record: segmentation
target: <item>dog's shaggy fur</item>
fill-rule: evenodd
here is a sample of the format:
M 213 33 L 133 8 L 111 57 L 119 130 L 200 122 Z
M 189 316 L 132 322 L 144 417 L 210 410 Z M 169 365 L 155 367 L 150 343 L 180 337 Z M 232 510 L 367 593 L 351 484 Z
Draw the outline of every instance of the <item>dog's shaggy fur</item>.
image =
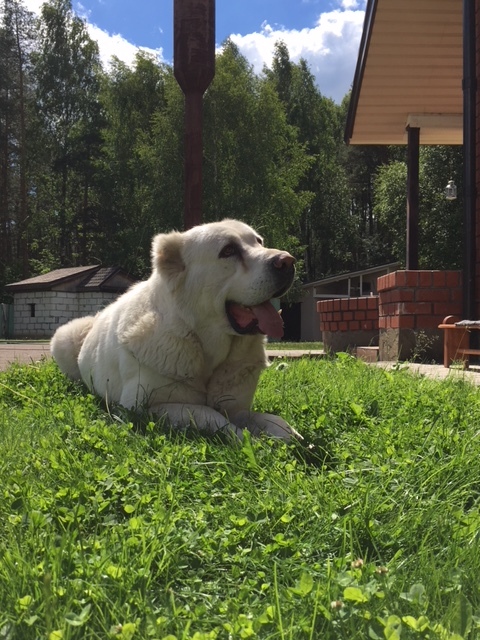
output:
M 174 232 L 155 236 L 152 245 L 152 273 L 149 279 L 136 285 L 96 315 L 73 320 L 58 329 L 51 341 L 51 351 L 61 370 L 74 380 L 82 380 L 93 391 L 111 403 L 119 403 L 127 408 L 147 407 L 154 414 L 166 417 L 173 427 L 184 427 L 194 423 L 198 428 L 213 432 L 225 428 L 239 435 L 244 427 L 256 434 L 263 433 L 286 439 L 299 434 L 282 419 L 274 415 L 253 413 L 250 409 L 260 372 L 268 365 L 264 347 L 265 334 L 277 337 L 283 336 L 283 323 L 269 300 L 286 292 L 294 278 L 294 259 L 286 252 L 264 248 L 262 238 L 248 225 L 233 219 L 197 226 L 184 233 Z

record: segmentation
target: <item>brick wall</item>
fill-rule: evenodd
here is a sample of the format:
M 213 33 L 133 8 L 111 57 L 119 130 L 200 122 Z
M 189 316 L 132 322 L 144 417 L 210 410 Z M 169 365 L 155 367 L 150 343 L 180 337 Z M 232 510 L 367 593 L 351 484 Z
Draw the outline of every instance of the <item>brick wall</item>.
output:
M 442 360 L 442 340 L 438 326 L 447 315 L 462 315 L 462 279 L 460 271 L 397 271 L 378 278 L 379 308 L 379 343 L 381 360 L 410 359 L 414 353 L 419 357 L 423 357 L 418 351 L 423 350 L 425 359 Z
M 377 282 L 378 296 L 354 298 L 330 299 L 317 302 L 317 310 L 320 316 L 320 326 L 325 349 L 333 352 L 351 350 L 358 346 L 379 345 L 380 360 L 399 360 L 415 358 L 442 361 L 443 355 L 443 345 L 441 333 L 438 327 L 446 315 L 462 315 L 462 275 L 460 271 L 408 271 L 395 272 L 379 277 Z
M 23 292 L 14 294 L 14 309 L 13 334 L 15 338 L 50 338 L 58 327 L 74 318 L 94 314 L 117 298 L 118 294 L 98 292 L 83 292 L 79 293 L 58 291 L 54 292 L 49 291 L 45 292 Z
M 320 327 L 325 350 L 334 352 L 352 350 L 358 346 L 378 345 L 378 296 L 369 297 L 330 299 L 317 302 L 317 311 L 320 316 Z

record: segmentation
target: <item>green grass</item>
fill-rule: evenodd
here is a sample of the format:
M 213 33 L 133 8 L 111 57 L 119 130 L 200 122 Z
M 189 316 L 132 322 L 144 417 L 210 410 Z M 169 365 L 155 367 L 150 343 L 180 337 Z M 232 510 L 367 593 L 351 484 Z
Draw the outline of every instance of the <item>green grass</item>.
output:
M 273 342 L 268 342 L 266 346 L 268 348 L 266 349 L 279 350 L 323 350 L 323 342 L 291 342 L 275 341 Z
M 50 340 L 46 339 L 36 339 L 26 338 L 24 339 L 0 339 L 0 344 L 5 345 L 13 344 L 11 345 L 20 344 L 48 344 Z
M 0 639 L 204 639 L 220 638 L 311 639 L 472 639 L 480 637 L 480 390 L 460 380 L 437 381 L 416 377 L 403 370 L 387 372 L 340 354 L 340 358 L 275 364 L 262 377 L 255 408 L 282 414 L 306 436 L 303 446 L 244 438 L 243 444 L 233 445 L 194 434 L 169 434 L 147 419 L 134 422 L 124 410 L 105 411 L 98 400 L 64 379 L 53 363 L 11 367 L 0 378 Z

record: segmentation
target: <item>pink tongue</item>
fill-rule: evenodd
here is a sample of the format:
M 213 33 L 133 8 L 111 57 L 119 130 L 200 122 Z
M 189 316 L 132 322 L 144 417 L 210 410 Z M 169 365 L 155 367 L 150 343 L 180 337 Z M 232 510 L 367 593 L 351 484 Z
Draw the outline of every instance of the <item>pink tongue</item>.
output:
M 236 322 L 242 327 L 246 327 L 256 318 L 260 331 L 270 337 L 279 338 L 283 337 L 283 322 L 280 315 L 271 303 L 268 301 L 259 305 L 248 307 L 235 304 L 231 306 L 231 312 L 233 312 Z
M 281 316 L 271 303 L 268 301 L 259 305 L 253 306 L 252 310 L 256 318 L 257 318 L 259 327 L 262 332 L 271 337 L 280 338 L 284 335 L 283 326 L 283 321 Z

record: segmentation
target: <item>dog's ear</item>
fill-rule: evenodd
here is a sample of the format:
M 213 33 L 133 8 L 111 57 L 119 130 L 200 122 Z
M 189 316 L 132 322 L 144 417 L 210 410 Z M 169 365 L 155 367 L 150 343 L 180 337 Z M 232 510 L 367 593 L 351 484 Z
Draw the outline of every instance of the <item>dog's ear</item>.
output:
M 152 264 L 153 270 L 168 276 L 173 276 L 177 275 L 185 270 L 185 265 L 182 256 L 182 250 L 184 243 L 183 233 L 175 232 L 167 234 L 159 234 L 153 238 L 152 247 Z

